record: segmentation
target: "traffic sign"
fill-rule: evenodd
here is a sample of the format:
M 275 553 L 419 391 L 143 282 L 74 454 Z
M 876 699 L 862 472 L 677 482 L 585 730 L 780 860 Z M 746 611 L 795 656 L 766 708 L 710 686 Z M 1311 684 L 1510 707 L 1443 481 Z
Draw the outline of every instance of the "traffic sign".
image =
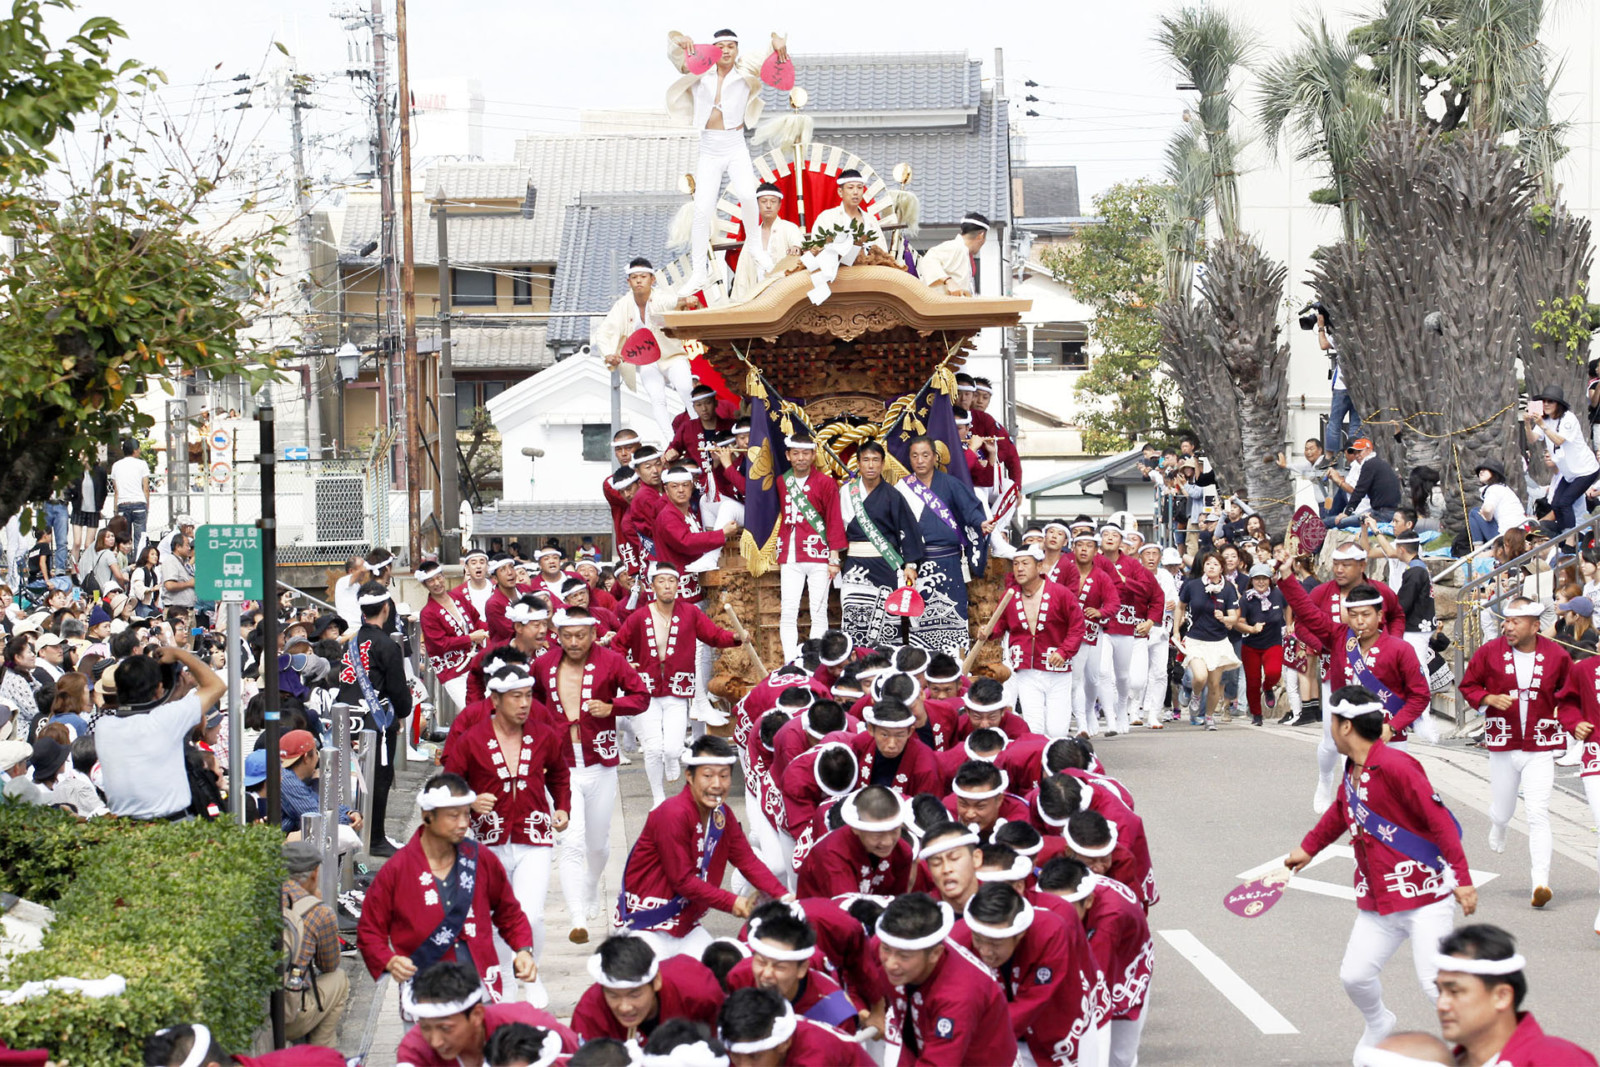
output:
M 284 459 L 287 461 L 309 461 L 309 449 L 305 446 L 286 446 L 284 449 Z
M 208 525 L 198 528 L 195 537 L 195 587 L 199 599 L 227 602 L 264 599 L 263 569 L 260 531 L 252 525 Z
M 228 452 L 232 446 L 233 439 L 231 433 L 225 428 L 218 427 L 212 430 L 208 440 L 212 451 L 222 453 Z
M 228 461 L 218 460 L 211 464 L 209 470 L 211 480 L 219 486 L 226 486 L 232 478 L 232 466 Z

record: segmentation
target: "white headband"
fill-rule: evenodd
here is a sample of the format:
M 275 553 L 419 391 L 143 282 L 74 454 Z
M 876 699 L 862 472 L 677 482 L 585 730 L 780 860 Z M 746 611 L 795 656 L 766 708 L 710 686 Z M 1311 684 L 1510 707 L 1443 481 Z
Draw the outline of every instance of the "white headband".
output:
M 1348 719 L 1371 713 L 1381 713 L 1385 710 L 1381 704 L 1376 702 L 1346 702 L 1330 701 L 1329 708 L 1335 715 Z
M 768 196 L 775 197 L 782 200 L 784 195 L 780 189 L 759 189 L 756 195 L 757 199 Z
M 732 1042 L 723 1037 L 723 1044 L 730 1053 L 745 1055 L 753 1055 L 776 1048 L 793 1037 L 798 1025 L 798 1019 L 786 998 L 783 1002 L 783 1013 L 774 1018 L 769 1034 L 766 1038 L 742 1042 Z
M 1507 958 L 1499 959 L 1470 958 L 1436 953 L 1433 961 L 1438 970 L 1471 974 L 1479 976 L 1504 976 L 1520 972 L 1525 969 L 1527 961 L 1523 955 L 1516 953 Z
M 1071 533 L 1069 528 L 1066 524 L 1059 522 L 1049 522 L 1044 525 L 1043 531 L 1047 533 L 1053 529 L 1058 529 L 1065 533 Z
M 402 986 L 401 993 L 402 1005 L 406 1014 L 415 1019 L 435 1019 L 444 1018 L 467 1011 L 484 1000 L 484 990 L 481 985 L 460 1000 L 444 1002 L 417 1002 L 414 998 L 411 982 L 407 982 Z M 557 1036 L 558 1046 L 561 1039 Z
M 996 756 L 998 752 L 1003 752 L 1009 742 L 1009 736 L 998 730 L 995 730 L 1004 740 L 996 754 L 982 755 L 975 752 L 971 747 L 971 739 L 973 735 L 969 735 L 962 743 L 963 750 L 969 759 L 986 761 L 992 763 L 996 761 Z
M 785 436 L 785 442 L 786 448 L 797 450 L 809 450 L 814 451 L 816 447 L 815 441 L 810 441 L 790 436 Z
M 931 684 L 937 684 L 941 685 L 959 682 L 962 676 L 962 673 L 958 663 L 954 673 L 947 676 L 935 676 L 930 669 L 925 672 L 926 681 Z
M 1342 598 L 1342 604 L 1344 608 L 1368 607 L 1381 608 L 1384 602 L 1381 595 L 1377 597 L 1357 600 L 1346 596 Z
M 1083 877 L 1075 890 L 1067 894 L 1057 894 L 1068 903 L 1076 903 L 1085 899 L 1093 893 L 1102 880 L 1099 876 L 1091 872 Z
M 476 558 L 481 558 L 487 561 L 488 557 L 487 553 L 482 550 L 472 550 L 463 557 L 463 562 L 469 562 Z
M 379 573 L 388 568 L 392 564 L 394 557 L 391 556 L 377 563 L 366 563 L 365 565 L 367 570 L 374 574 Z
M 1000 781 L 999 785 L 991 789 L 982 791 L 972 791 L 966 790 L 956 784 L 952 784 L 952 792 L 958 797 L 970 800 L 983 800 L 990 799 L 1004 795 L 1009 785 L 1009 776 L 1003 768 L 998 770 Z
M 563 554 L 560 549 L 552 546 L 547 546 L 536 551 L 534 558 L 536 560 L 548 555 L 554 555 L 559 557 Z
M 675 468 L 661 475 L 661 481 L 665 484 L 693 483 L 693 474 L 686 468 Z
M 1097 847 L 1085 846 L 1074 840 L 1070 832 L 1070 828 L 1063 824 L 1062 835 L 1069 849 L 1079 855 L 1094 858 L 1109 856 L 1114 850 L 1118 840 L 1117 825 L 1113 822 L 1107 821 L 1109 840 L 1105 845 Z
M 418 794 L 417 800 L 419 808 L 423 811 L 429 811 L 445 808 L 470 806 L 476 800 L 476 795 L 472 792 L 462 795 L 454 795 L 446 785 L 440 784 L 429 790 Z
M 414 573 L 414 578 L 420 583 L 424 583 L 444 573 L 443 565 L 436 562 L 431 565 L 425 565 Z
M 894 671 L 889 671 L 876 676 L 872 682 L 874 694 L 882 698 L 882 689 L 887 680 L 904 672 Z M 913 675 L 905 674 L 911 681 L 913 692 L 904 702 L 909 708 L 920 698 L 922 691 L 921 685 Z
M 993 390 L 992 386 L 974 382 L 974 391 L 993 395 Z M 976 220 L 969 220 L 978 225 L 983 225 Z M 988 225 L 984 225 L 985 230 L 989 229 Z
M 845 184 L 852 183 L 859 183 L 865 185 L 865 179 L 859 173 L 847 176 L 841 173 L 836 180 L 836 184 L 841 187 Z
M 506 556 L 491 564 L 491 572 L 497 571 L 504 567 L 509 566 L 516 567 L 517 562 L 513 557 Z
M 643 265 L 629 267 L 626 273 L 628 277 L 639 274 L 653 275 L 655 271 L 651 267 Z
M 1042 797 L 1036 797 L 1034 804 L 1035 810 L 1041 820 L 1053 827 L 1061 828 L 1067 825 L 1068 819 L 1059 819 L 1051 816 L 1045 812 L 1042 806 Z
M 201 1023 L 194 1023 L 189 1025 L 193 1035 L 193 1043 L 190 1051 L 182 1062 L 181 1067 L 202 1067 L 209 1053 L 212 1041 L 209 1029 Z M 172 1028 L 158 1031 L 158 1035 L 166 1035 Z
M 554 627 L 558 628 L 570 626 L 598 626 L 598 619 L 592 616 L 575 616 L 566 611 L 557 611 L 552 620 Z
M 531 675 L 523 673 L 519 670 L 504 677 L 494 677 L 488 681 L 486 688 L 490 693 L 505 693 L 534 687 L 536 681 Z
M 969 215 L 962 218 L 961 225 L 969 225 L 979 227 L 985 231 L 990 231 L 990 225 L 975 217 Z M 973 388 L 977 389 L 976 384 Z M 988 392 L 993 390 L 984 390 Z
M 1508 607 L 1503 610 L 1503 615 L 1508 618 L 1517 617 L 1532 617 L 1537 618 L 1542 616 L 1543 612 L 1542 604 L 1538 602 L 1532 602 L 1519 606 Z
M 924 861 L 933 856 L 964 846 L 979 847 L 980 841 L 976 833 L 970 831 L 960 834 L 950 834 L 940 837 L 935 843 L 922 845 L 917 854 L 918 861 Z
M 1034 919 L 1034 907 L 1024 899 L 1022 909 L 1007 927 L 997 927 L 982 923 L 974 919 L 971 913 L 971 901 L 970 899 L 963 914 L 968 927 L 972 933 L 995 939 L 1002 939 L 1021 935 L 1029 929 Z
M 612 977 L 604 972 L 601 960 L 601 953 L 597 950 L 589 956 L 586 964 L 589 975 L 594 982 L 605 988 L 619 990 L 633 989 L 653 982 L 659 973 L 659 961 L 653 954 L 649 968 L 643 977 L 636 979 L 620 979 Z
M 659 574 L 670 574 L 674 577 L 682 578 L 676 566 L 659 561 L 652 561 L 648 567 L 647 580 L 652 582 Z
M 1028 856 L 1018 853 L 1011 866 L 1003 870 L 979 870 L 975 875 L 980 882 L 1010 882 L 1019 881 L 1027 877 L 1033 871 L 1033 866 Z M 989 935 L 993 936 L 1011 936 L 1009 935 Z
M 855 649 L 854 641 L 846 635 L 847 640 L 846 651 L 839 657 L 832 659 L 819 656 L 820 662 L 828 667 L 837 666 L 847 661 Z
M 551 614 L 548 608 L 538 608 L 519 602 L 507 608 L 505 615 L 507 620 L 515 624 L 522 624 L 549 619 Z
M 735 755 L 723 757 L 708 755 L 695 756 L 691 755 L 684 756 L 680 761 L 682 766 L 692 768 L 703 766 L 731 766 L 739 761 L 739 756 Z
M 896 720 L 880 720 L 876 714 L 875 705 L 870 704 L 863 710 L 863 720 L 870 725 L 891 729 L 915 727 L 915 714 L 906 708 L 908 718 Z
M 713 43 L 727 42 L 738 43 L 738 36 L 730 31 L 717 33 L 713 38 Z
M 820 759 L 822 751 L 829 748 L 841 748 L 851 752 L 853 759 L 855 754 L 850 747 L 842 742 L 835 741 L 825 743 L 817 748 L 818 757 L 813 763 L 813 776 L 816 783 L 823 793 L 831 797 L 845 797 L 854 791 L 852 787 L 837 791 L 832 789 L 823 782 L 820 777 Z M 843 811 L 846 822 L 849 822 L 851 809 L 848 804 Z
M 372 606 L 385 603 L 392 599 L 392 594 L 387 591 L 380 594 L 371 594 L 358 597 L 358 606 Z
M 1071 541 L 1075 544 L 1082 541 L 1098 544 L 1098 536 L 1091 530 L 1074 535 Z
M 948 903 L 941 901 L 937 905 L 941 914 L 941 925 L 935 932 L 919 938 L 903 938 L 886 932 L 883 928 L 883 918 L 881 914 L 875 926 L 875 931 L 881 943 L 903 951 L 912 951 L 929 949 L 941 944 L 953 929 L 955 918 L 953 910 Z
M 630 468 L 628 474 L 620 479 L 613 475 L 611 483 L 614 488 L 619 490 L 624 489 L 640 480 L 637 473 Z
M 753 920 L 749 926 L 747 942 L 752 953 L 774 960 L 786 962 L 805 962 L 811 959 L 815 951 L 815 948 L 806 948 L 786 949 L 778 948 L 760 940 L 759 931 L 762 924 L 759 920 Z
M 708 1043 L 704 1040 L 678 1046 L 664 1054 L 642 1054 L 638 1061 L 640 1067 L 728 1067 L 729 1061 L 727 1057 L 713 1053 Z
M 963 705 L 970 711 L 986 713 L 1005 710 L 1009 708 L 1010 704 L 1004 697 L 1003 692 L 1000 698 L 992 703 L 980 704 L 973 701 L 969 693 L 963 697 Z
M 905 814 L 903 810 L 890 819 L 873 821 L 866 820 L 860 813 L 857 807 L 860 790 L 851 793 L 840 806 L 841 820 L 849 827 L 864 832 L 886 832 L 900 829 L 905 824 Z
M 1045 558 L 1045 551 L 1039 542 L 1035 541 L 1034 543 L 1018 550 L 1014 555 L 1018 557 L 1026 556 L 1042 563 Z
M 1358 544 L 1352 542 L 1344 545 L 1335 550 L 1331 555 L 1332 560 L 1353 560 L 1364 561 L 1368 558 L 1366 552 L 1360 548 Z
M 1353 1059 L 1354 1067 L 1428 1067 L 1438 1061 L 1418 1059 L 1393 1050 L 1383 1049 L 1373 1046 L 1360 1046 L 1355 1051 Z

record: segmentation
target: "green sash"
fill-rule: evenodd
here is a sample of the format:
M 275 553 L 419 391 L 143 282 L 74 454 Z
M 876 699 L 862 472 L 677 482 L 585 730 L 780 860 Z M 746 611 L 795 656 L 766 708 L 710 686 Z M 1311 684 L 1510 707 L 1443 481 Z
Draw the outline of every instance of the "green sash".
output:
M 790 499 L 793 500 L 801 516 L 814 532 L 826 542 L 827 534 L 825 522 L 808 497 L 803 486 L 796 477 L 792 468 L 783 475 Z
M 886 560 L 894 570 L 899 571 L 904 568 L 904 560 L 868 515 L 858 479 L 851 479 L 847 487 L 855 514 L 854 518 L 866 534 L 869 541 L 882 558 Z

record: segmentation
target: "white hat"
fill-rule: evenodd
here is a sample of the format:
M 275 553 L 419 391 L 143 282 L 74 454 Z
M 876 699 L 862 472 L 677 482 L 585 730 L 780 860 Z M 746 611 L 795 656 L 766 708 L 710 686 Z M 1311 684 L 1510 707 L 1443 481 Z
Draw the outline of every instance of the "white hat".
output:
M 1161 566 L 1181 566 L 1183 563 L 1182 557 L 1176 547 L 1169 546 L 1163 549 L 1161 560 Z

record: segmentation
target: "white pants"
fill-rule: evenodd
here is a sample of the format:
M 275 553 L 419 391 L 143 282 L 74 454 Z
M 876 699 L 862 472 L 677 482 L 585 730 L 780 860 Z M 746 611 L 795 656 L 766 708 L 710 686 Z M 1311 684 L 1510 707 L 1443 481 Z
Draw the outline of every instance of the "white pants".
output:
M 1146 654 L 1145 683 L 1141 702 L 1147 726 L 1160 723 L 1169 687 L 1168 676 L 1169 640 L 1166 629 L 1157 628 L 1151 630 L 1147 643 Z
M 1332 738 L 1331 727 L 1334 715 L 1331 709 L 1331 690 L 1325 678 L 1321 683 L 1321 699 L 1323 711 L 1322 722 L 1322 734 L 1317 750 L 1319 781 L 1319 788 L 1332 797 L 1337 787 L 1337 777 L 1342 759 Z
M 653 416 L 661 430 L 664 440 L 670 441 L 674 435 L 673 416 L 680 410 L 692 412 L 693 376 L 688 356 L 678 356 L 638 368 L 637 379 L 651 403 Z M 669 408 L 667 401 L 667 387 L 669 383 L 682 400 L 682 409 Z
M 1519 788 L 1522 794 L 1528 831 L 1532 887 L 1548 886 L 1553 852 L 1553 841 L 1548 809 L 1554 780 L 1554 752 L 1505 751 L 1489 753 L 1491 796 L 1490 817 L 1495 827 L 1503 831 L 1515 812 Z
M 778 832 L 772 825 L 755 794 L 747 790 L 745 794 L 744 825 L 746 836 L 759 859 L 764 863 L 777 879 L 793 887 L 795 877 L 787 862 Z M 735 867 L 734 878 L 736 884 L 748 883 Z
M 1298 718 L 1303 708 L 1303 700 L 1301 686 L 1301 676 L 1298 671 L 1285 667 L 1282 672 L 1282 676 L 1285 692 L 1293 718 Z
M 1383 1025 L 1386 1010 L 1383 1003 L 1381 971 L 1407 937 L 1411 940 L 1415 972 L 1423 993 L 1431 1006 L 1437 1001 L 1436 968 L 1433 963 L 1440 941 L 1453 930 L 1455 903 L 1452 896 L 1422 907 L 1383 915 L 1373 911 L 1359 911 L 1340 966 L 1339 976 L 1349 998 L 1362 1014 L 1369 1028 Z
M 1149 639 L 1133 635 L 1108 635 L 1114 685 L 1114 691 L 1111 728 L 1124 734 L 1130 729 L 1130 719 L 1142 696 L 1147 678 L 1148 658 L 1145 646 Z
M 1016 670 L 1012 676 L 1016 683 L 1016 700 L 1022 714 L 1031 731 L 1055 738 L 1067 736 L 1071 730 L 1074 702 L 1074 685 L 1075 673 L 1030 669 Z
M 653 806 L 661 804 L 665 799 L 664 780 L 677 780 L 681 771 L 680 765 L 688 722 L 689 701 L 679 696 L 652 697 L 646 710 L 635 717 L 635 727 L 640 740 L 647 779 L 652 796 Z
M 701 959 L 704 951 L 715 939 L 702 925 L 697 924 L 681 937 L 675 937 L 659 931 L 637 931 L 638 935 L 649 943 L 654 949 L 658 960 L 662 960 L 678 955 L 685 955 L 697 961 Z
M 802 590 L 809 593 L 810 624 L 809 639 L 820 639 L 828 628 L 828 598 L 830 583 L 827 563 L 788 562 L 780 565 L 781 610 L 780 619 L 780 636 L 785 661 L 793 661 L 799 653 L 800 645 L 798 619 Z
M 1108 1067 L 1111 1049 L 1110 1032 L 1111 1024 L 1108 1019 L 1094 1029 L 1086 1032 L 1079 1041 L 1078 1067 Z
M 468 679 L 466 674 L 463 674 L 441 684 L 444 691 L 454 703 L 456 714 L 466 707 Z
M 504 867 L 514 895 L 531 924 L 535 961 L 541 959 L 546 937 L 545 914 L 553 847 L 522 844 L 491 845 L 489 850 L 499 859 Z M 499 958 L 503 987 L 509 1000 L 520 999 L 514 995 L 517 982 L 513 974 L 512 962 L 517 946 L 509 946 L 496 930 L 494 940 Z
M 1071 676 L 1074 680 L 1074 715 L 1079 729 L 1094 737 L 1099 731 L 1099 716 L 1095 709 L 1096 699 L 1102 697 L 1109 703 L 1114 693 L 1115 685 L 1110 657 L 1106 654 L 1107 644 L 1103 638 L 1095 644 L 1083 644 L 1073 659 Z
M 1416 652 L 1421 670 L 1423 691 L 1431 691 L 1430 677 L 1428 667 L 1432 654 L 1428 644 L 1431 634 L 1427 633 L 1407 631 L 1403 635 L 1404 639 Z M 1437 743 L 1440 738 L 1438 728 L 1431 711 L 1431 696 L 1430 703 L 1414 723 L 1412 733 L 1428 743 Z
M 598 765 L 574 767 L 571 771 L 572 809 L 568 828 L 560 835 L 559 876 L 574 930 L 584 925 L 589 905 L 594 902 L 610 853 L 610 826 L 618 791 L 617 768 Z
M 760 226 L 756 200 L 755 172 L 743 130 L 704 130 L 700 131 L 695 179 L 694 210 L 690 249 L 693 267 L 693 279 L 703 280 L 707 277 L 713 224 L 725 174 L 732 192 L 738 200 L 745 234 L 755 234 Z M 746 248 L 747 253 L 756 254 L 757 244 L 751 241 Z M 757 254 L 757 263 L 765 255 L 764 251 Z
M 1109 1036 L 1109 1067 L 1136 1067 L 1138 1060 L 1138 1050 L 1149 1009 L 1147 1002 L 1138 1019 L 1128 1020 L 1113 1019 L 1110 1023 Z

